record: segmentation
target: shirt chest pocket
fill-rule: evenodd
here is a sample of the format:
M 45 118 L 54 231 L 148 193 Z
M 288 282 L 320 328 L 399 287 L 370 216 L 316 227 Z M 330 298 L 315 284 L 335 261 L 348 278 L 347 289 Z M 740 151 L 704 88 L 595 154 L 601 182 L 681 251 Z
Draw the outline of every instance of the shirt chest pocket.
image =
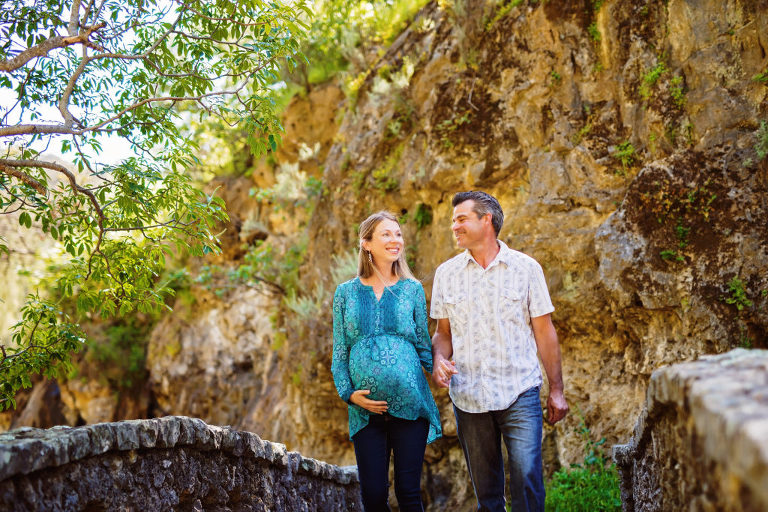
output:
M 502 321 L 519 325 L 523 325 L 527 324 L 527 298 L 524 290 L 513 288 L 503 288 L 500 294 L 499 306 L 499 316 Z
M 457 292 L 452 294 L 447 295 L 444 300 L 446 311 L 452 328 L 459 328 L 464 331 L 469 318 L 469 306 L 467 294 L 463 292 Z

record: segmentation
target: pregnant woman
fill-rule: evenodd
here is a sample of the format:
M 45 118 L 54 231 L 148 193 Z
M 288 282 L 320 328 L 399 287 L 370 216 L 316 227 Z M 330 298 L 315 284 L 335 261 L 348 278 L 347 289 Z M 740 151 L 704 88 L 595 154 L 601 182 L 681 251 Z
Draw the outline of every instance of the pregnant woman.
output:
M 427 326 L 426 302 L 422 286 L 411 274 L 405 259 L 402 233 L 396 218 L 388 212 L 379 212 L 368 217 L 360 226 L 360 247 L 357 277 L 337 287 L 333 302 L 334 336 L 332 370 L 335 384 L 340 397 L 349 404 L 349 431 L 355 450 L 365 512 L 388 511 L 388 476 L 390 453 L 394 460 L 395 493 L 401 512 L 423 511 L 420 489 L 420 478 L 426 444 L 442 436 L 439 414 L 422 369 L 432 372 L 431 344 Z

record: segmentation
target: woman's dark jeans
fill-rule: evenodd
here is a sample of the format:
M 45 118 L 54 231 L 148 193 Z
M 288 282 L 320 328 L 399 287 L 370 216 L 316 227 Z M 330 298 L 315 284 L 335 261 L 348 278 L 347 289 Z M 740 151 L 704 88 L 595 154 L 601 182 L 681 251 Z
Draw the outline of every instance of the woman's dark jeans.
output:
M 427 419 L 405 420 L 387 414 L 381 415 L 371 414 L 369 424 L 353 436 L 364 508 L 366 512 L 389 511 L 388 498 L 389 482 L 388 478 L 390 453 L 394 456 L 394 468 L 395 492 L 400 510 L 404 512 L 423 512 L 420 488 L 421 473 L 424 457 L 429 426 Z

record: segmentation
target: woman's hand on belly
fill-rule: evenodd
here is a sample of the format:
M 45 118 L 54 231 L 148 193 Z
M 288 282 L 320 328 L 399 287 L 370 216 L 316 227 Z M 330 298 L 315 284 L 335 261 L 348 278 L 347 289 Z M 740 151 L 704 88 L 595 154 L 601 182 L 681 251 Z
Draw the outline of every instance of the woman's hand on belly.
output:
M 350 401 L 355 404 L 375 414 L 381 414 L 387 411 L 388 405 L 386 401 L 377 401 L 368 399 L 366 396 L 370 394 L 370 390 L 356 390 L 350 397 Z

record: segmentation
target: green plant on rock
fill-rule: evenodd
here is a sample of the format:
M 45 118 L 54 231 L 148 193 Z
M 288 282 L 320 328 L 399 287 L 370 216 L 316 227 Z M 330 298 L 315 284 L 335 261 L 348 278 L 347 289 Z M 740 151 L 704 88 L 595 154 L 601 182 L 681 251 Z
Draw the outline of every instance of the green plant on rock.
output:
M 440 141 L 445 149 L 449 149 L 453 147 L 453 142 L 449 139 L 450 135 L 458 130 L 458 128 L 471 122 L 472 115 L 470 111 L 466 110 L 461 116 L 449 118 L 442 121 L 436 126 L 435 130 L 440 137 Z
M 353 278 L 357 275 L 358 259 L 358 249 L 352 249 L 347 252 L 340 255 L 334 255 L 332 259 L 332 263 L 330 272 L 332 284 L 335 286 L 341 283 Z
M 642 98 L 647 101 L 652 95 L 654 87 L 662 75 L 668 71 L 666 64 L 663 54 L 656 66 L 651 69 L 643 75 L 639 89 L 639 93 Z
M 677 239 L 677 250 L 662 250 L 660 253 L 661 258 L 665 260 L 671 260 L 681 262 L 686 261 L 682 254 L 682 250 L 688 246 L 690 242 L 688 237 L 691 230 L 691 228 L 687 227 L 682 224 L 682 219 L 678 219 L 678 223 L 675 227 L 675 235 Z
M 307 241 L 304 239 L 282 251 L 276 250 L 272 243 L 264 240 L 258 240 L 251 246 L 243 257 L 243 263 L 234 268 L 226 269 L 213 265 L 203 267 L 197 279 L 198 283 L 206 286 L 220 297 L 229 288 L 243 285 L 257 287 L 267 286 L 271 290 L 287 295 L 292 293 L 299 287 L 299 268 L 303 262 L 306 252 Z M 228 282 L 224 284 L 214 278 L 218 276 L 226 276 Z
M 593 66 L 592 69 L 592 73 L 596 75 L 597 74 L 601 73 L 605 69 L 603 64 L 601 61 L 597 61 Z
M 651 154 L 656 154 L 658 148 L 657 146 L 658 134 L 654 132 L 652 132 L 649 136 L 649 150 Z
M 753 346 L 753 340 L 749 333 L 747 328 L 743 324 L 740 328 L 739 339 L 738 343 L 741 348 L 751 349 Z
M 678 241 L 678 248 L 683 249 L 689 245 L 688 237 L 690 232 L 690 228 L 685 226 L 680 222 L 675 226 L 675 231 Z
M 395 108 L 393 115 L 387 126 L 387 132 L 385 136 L 388 139 L 394 139 L 398 138 L 402 135 L 407 134 L 413 125 L 413 117 L 415 108 L 408 98 L 403 94 L 401 90 L 397 90 L 393 92 Z
M 748 298 L 748 293 L 745 287 L 745 283 L 737 277 L 733 277 L 728 284 L 730 295 L 724 299 L 727 304 L 736 306 L 737 310 L 741 311 L 746 308 L 753 306 L 753 301 Z
M 767 69 L 762 72 L 755 75 L 752 78 L 753 81 L 761 83 L 765 85 L 768 85 L 768 69 Z
M 404 144 L 400 144 L 388 155 L 382 165 L 372 171 L 371 175 L 373 179 L 373 187 L 384 192 L 397 189 L 399 185 L 399 181 L 394 175 L 397 169 L 397 165 L 401 158 Z
M 486 31 L 490 31 L 494 26 L 497 22 L 507 15 L 513 9 L 517 7 L 525 2 L 525 0 L 509 0 L 498 7 L 496 12 L 492 19 L 485 24 Z
M 684 262 L 686 259 L 675 250 L 671 250 L 667 249 L 668 250 L 663 250 L 659 253 L 661 258 L 668 261 L 673 261 Z
M 594 511 L 619 512 L 622 506 L 620 493 L 618 473 L 614 464 L 608 464 L 608 460 L 603 451 L 604 438 L 596 442 L 592 440 L 589 428 L 585 425 L 584 416 L 580 414 L 580 427 L 578 431 L 583 440 L 585 448 L 585 456 L 583 464 L 572 464 L 570 469 L 562 468 L 555 472 L 546 487 L 546 495 L 545 508 L 548 512 L 573 512 Z
M 328 295 L 322 282 L 319 282 L 313 289 L 311 294 L 307 295 L 299 295 L 294 291 L 285 297 L 284 302 L 285 306 L 296 315 L 299 321 L 304 322 L 310 319 L 317 318 L 322 314 L 323 306 Z
M 597 28 L 597 24 L 594 20 L 588 27 L 587 30 L 591 40 L 595 42 L 600 42 L 602 38 L 599 29 Z
M 587 136 L 591 132 L 592 128 L 592 124 L 588 121 L 580 130 L 571 137 L 571 142 L 576 145 L 580 144 L 586 135 Z
M 635 161 L 636 156 L 635 154 L 636 150 L 629 140 L 627 140 L 617 145 L 615 152 L 614 150 L 613 156 L 621 165 L 621 169 L 616 173 L 622 176 L 626 174 L 627 170 L 633 166 Z
M 550 73 L 550 84 L 549 82 L 550 87 L 555 87 L 560 85 L 562 81 L 562 77 L 556 70 L 552 70 Z
M 768 154 L 768 123 L 764 121 L 761 121 L 760 126 L 756 133 L 757 142 L 754 147 L 758 158 L 758 160 L 764 160 Z
M 418 228 L 418 229 L 422 229 L 428 225 L 432 223 L 433 217 L 432 209 L 430 206 L 420 203 L 417 208 L 416 212 L 414 215 L 414 220 Z
M 683 108 L 687 100 L 686 97 L 686 93 L 685 89 L 683 85 L 683 76 L 674 76 L 670 82 L 670 93 L 676 106 Z

